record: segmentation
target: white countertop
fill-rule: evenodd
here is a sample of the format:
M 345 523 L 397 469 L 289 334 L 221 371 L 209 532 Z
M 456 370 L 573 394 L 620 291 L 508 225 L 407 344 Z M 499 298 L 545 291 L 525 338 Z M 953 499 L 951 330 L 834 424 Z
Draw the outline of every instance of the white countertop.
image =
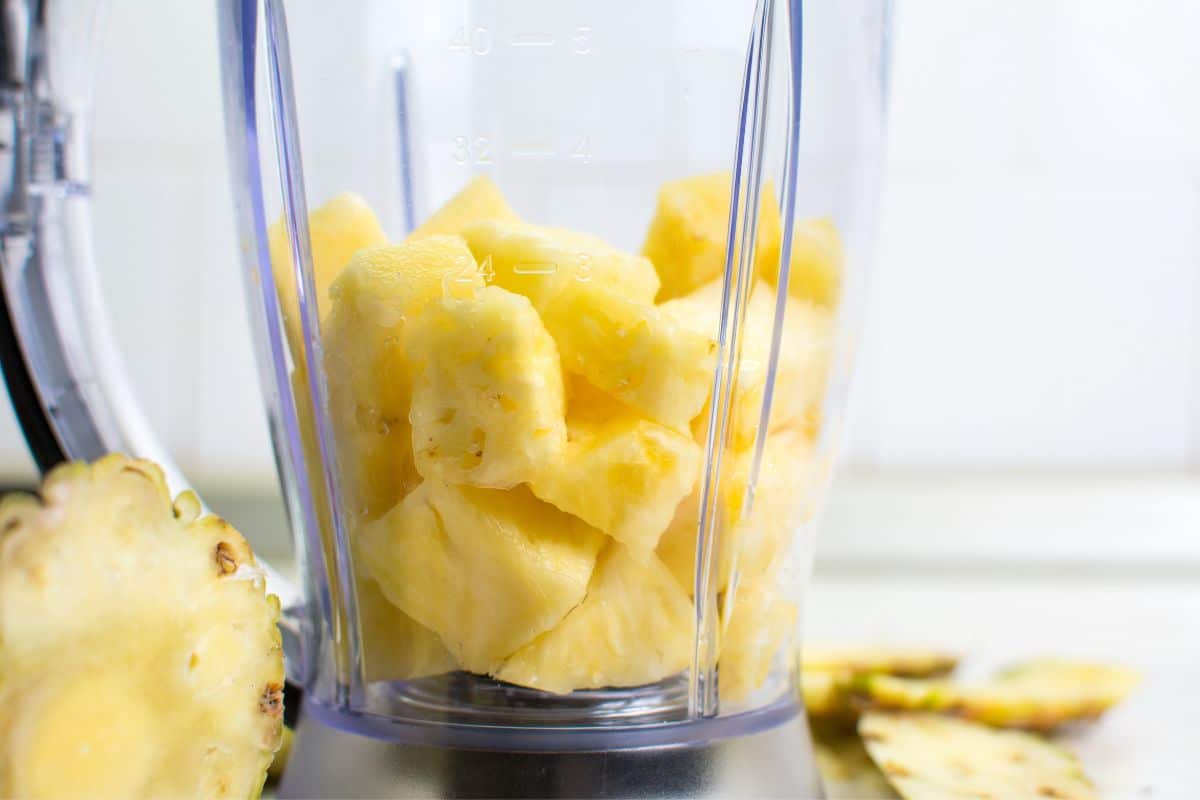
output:
M 808 640 L 935 645 L 964 655 L 964 675 L 984 675 L 1008 662 L 1046 655 L 1078 656 L 1129 665 L 1143 671 L 1144 682 L 1125 703 L 1094 724 L 1084 726 L 1065 737 L 1078 753 L 1102 798 L 1156 798 L 1191 800 L 1200 796 L 1200 584 L 1192 575 L 1161 575 L 1148 571 L 1030 569 L 1000 572 L 962 566 L 902 570 L 844 564 L 818 569 L 805 616 Z

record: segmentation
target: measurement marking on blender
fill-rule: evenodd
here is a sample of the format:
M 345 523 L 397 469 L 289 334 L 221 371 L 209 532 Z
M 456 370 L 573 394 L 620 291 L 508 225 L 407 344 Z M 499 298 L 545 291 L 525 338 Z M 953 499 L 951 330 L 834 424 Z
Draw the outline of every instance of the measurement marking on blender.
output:
M 509 45 L 513 47 L 551 47 L 555 45 L 555 39 L 554 35 L 550 33 L 530 32 L 513 34 L 509 41 Z
M 530 159 L 537 159 L 539 158 L 550 159 L 554 158 L 557 154 L 556 150 L 552 144 L 537 142 L 518 143 L 512 147 L 510 151 L 510 155 L 515 158 Z
M 522 262 L 514 265 L 513 270 L 514 274 L 523 275 L 552 275 L 556 273 L 558 265 L 554 262 Z

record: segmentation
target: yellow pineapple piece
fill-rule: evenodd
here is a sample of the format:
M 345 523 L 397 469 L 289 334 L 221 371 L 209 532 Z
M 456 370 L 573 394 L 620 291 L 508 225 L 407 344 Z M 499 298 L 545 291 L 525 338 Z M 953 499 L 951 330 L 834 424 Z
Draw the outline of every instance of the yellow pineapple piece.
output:
M 357 519 L 372 520 L 388 510 L 420 481 L 415 469 L 409 418 L 414 370 L 405 353 L 410 326 L 428 304 L 443 298 L 471 297 L 484 283 L 461 237 L 434 236 L 402 244 L 361 250 L 331 288 L 332 307 L 324 331 L 325 366 L 328 383 L 331 420 L 335 436 L 345 505 Z
M 441 674 L 458 668 L 454 658 L 434 632 L 418 623 L 389 602 L 376 581 L 361 574 L 356 582 L 366 678 L 368 682 L 379 681 L 410 680 L 426 676 Z
M 833 336 L 833 316 L 825 309 L 789 297 L 786 301 L 775 380 L 769 430 L 792 426 L 801 427 L 806 417 L 817 417 L 825 389 Z M 750 448 L 755 442 L 767 380 L 777 295 L 769 285 L 758 283 L 753 287 L 746 305 L 741 351 L 731 424 L 732 446 L 739 451 Z M 663 303 L 659 308 L 685 327 L 700 334 L 717 337 L 722 296 L 722 281 L 715 281 L 685 296 Z M 709 416 L 707 405 L 694 424 L 697 441 L 705 442 Z
M 492 220 L 518 222 L 519 218 L 508 204 L 500 190 L 490 178 L 481 175 L 475 177 L 457 194 L 410 234 L 410 239 L 420 238 L 432 235 L 461 234 L 474 223 L 485 220 Z
M 721 638 L 719 664 L 719 683 L 721 698 L 736 702 L 746 698 L 750 693 L 764 684 L 776 654 L 789 643 L 798 618 L 798 608 L 781 594 L 778 588 L 767 582 L 747 581 L 739 584 L 733 598 L 733 606 Z
M 751 452 L 727 452 L 723 458 L 732 458 L 727 475 L 720 490 L 722 507 L 727 519 L 732 521 L 727 535 L 718 548 L 718 590 L 723 591 L 728 584 L 735 554 L 739 573 L 746 581 L 772 575 L 787 553 L 794 527 L 811 517 L 813 510 L 813 480 L 812 445 L 803 433 L 789 428 L 768 435 L 759 472 L 752 513 L 745 519 L 740 519 L 751 463 Z M 693 590 L 701 486 L 698 481 L 696 490 L 680 504 L 672 521 L 661 537 L 657 550 L 659 556 L 689 593 Z
M 622 293 L 575 284 L 566 287 L 542 313 L 545 324 L 558 345 L 564 370 L 581 377 L 657 422 L 676 430 L 688 432 L 690 423 L 704 407 L 712 385 L 716 343 L 704 335 L 686 329 L 655 306 L 632 301 Z
M 810 301 L 819 306 L 835 309 L 838 303 L 844 262 L 844 252 L 840 236 L 832 220 L 827 217 L 797 221 L 793 229 L 788 292 L 790 296 Z M 777 282 L 779 253 L 782 242 L 776 239 L 757 261 L 760 276 L 774 286 Z
M 539 226 L 520 222 L 486 221 L 468 227 L 463 234 L 481 267 L 495 284 L 528 297 L 539 311 L 543 311 L 569 285 L 619 291 L 626 299 L 651 304 L 659 288 L 658 277 L 653 266 L 647 259 L 618 250 L 597 237 L 562 229 Z
M 684 295 L 724 274 L 726 259 L 726 244 L 729 224 L 731 177 L 727 172 L 692 177 L 667 183 L 660 188 L 655 215 L 650 225 L 642 252 L 653 262 L 663 284 L 658 296 L 660 302 Z M 781 233 L 779 208 L 769 187 L 763 191 L 757 230 L 756 264 L 773 251 L 778 261 L 778 243 Z
M 566 423 L 568 440 L 563 460 L 547 464 L 529 484 L 536 495 L 615 538 L 642 556 L 652 552 L 681 499 L 692 490 L 700 467 L 700 448 L 689 437 L 648 420 L 577 378 L 570 383 L 571 392 Z
M 433 304 L 414 322 L 407 352 L 418 374 L 410 413 L 417 470 L 426 478 L 491 488 L 508 488 L 529 480 L 545 465 L 560 462 L 566 443 L 563 382 L 556 346 L 527 298 L 490 285 L 468 300 L 447 300 Z
M 200 503 L 190 491 L 171 500 L 162 472 L 149 462 L 112 454 L 90 465 L 72 462 L 48 475 L 39 498 L 11 494 L 0 506 L 0 796 L 28 798 L 171 798 L 257 797 L 281 737 L 283 672 L 278 599 L 265 593 L 264 577 L 243 537 L 222 519 L 200 515 Z
M 388 240 L 373 211 L 361 196 L 347 192 L 336 196 L 309 214 L 308 221 L 318 316 L 322 321 L 329 306 L 328 290 L 337 276 L 359 249 L 384 244 Z M 290 347 L 295 361 L 299 363 L 304 360 L 296 281 L 291 246 L 284 220 L 280 218 L 268 230 L 269 253 Z
M 554 627 L 514 653 L 495 676 L 501 680 L 554 693 L 565 693 L 576 689 L 641 685 L 656 682 L 684 670 L 690 662 L 693 643 L 693 609 L 690 601 L 656 557 L 638 558 L 620 543 L 610 543 L 598 559 L 585 599 Z
M 493 673 L 509 655 L 556 625 L 583 599 L 597 556 L 606 539 L 602 533 L 540 501 L 523 487 L 502 491 L 455 486 L 427 480 L 387 514 L 362 528 L 356 538 L 358 556 L 390 602 L 423 626 L 435 631 L 463 669 L 480 673 Z

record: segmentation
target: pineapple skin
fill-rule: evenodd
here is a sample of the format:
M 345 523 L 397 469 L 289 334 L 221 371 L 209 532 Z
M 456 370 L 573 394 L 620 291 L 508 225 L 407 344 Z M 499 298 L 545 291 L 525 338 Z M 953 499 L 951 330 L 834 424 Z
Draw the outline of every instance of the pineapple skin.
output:
M 331 285 L 357 250 L 386 243 L 386 236 L 374 212 L 362 197 L 345 191 L 309 213 L 308 222 L 318 319 L 323 320 L 330 304 L 328 292 Z M 284 219 L 280 218 L 267 229 L 270 259 L 290 347 L 294 360 L 301 364 L 305 359 L 296 283 L 292 260 L 292 252 Z
M 113 454 L 92 464 L 72 463 L 51 471 L 42 487 L 42 499 L 9 495 L 0 504 L 0 796 L 30 798 L 257 797 L 281 736 L 283 670 L 278 599 L 265 593 L 264 579 L 245 540 L 222 519 L 200 515 L 200 503 L 190 491 L 171 501 L 162 472 L 152 463 Z
M 557 347 L 527 298 L 490 285 L 466 300 L 447 300 L 431 304 L 414 324 L 408 354 L 416 374 L 410 414 L 416 468 L 424 478 L 487 488 L 508 489 L 531 479 L 544 465 L 560 461 L 566 446 L 564 387 Z
M 585 597 L 559 624 L 514 653 L 495 676 L 501 680 L 562 695 L 575 689 L 641 685 L 656 682 L 682 671 L 691 662 L 694 614 L 692 604 L 665 567 L 653 556 L 640 558 L 623 545 L 614 541 L 600 554 Z
M 436 633 L 463 669 L 483 674 L 493 674 L 510 654 L 555 625 L 583 599 L 598 554 L 606 539 L 602 533 L 536 499 L 525 487 L 504 491 L 458 486 L 427 480 L 385 516 L 362 528 L 356 540 L 358 555 L 391 603 L 420 624 Z

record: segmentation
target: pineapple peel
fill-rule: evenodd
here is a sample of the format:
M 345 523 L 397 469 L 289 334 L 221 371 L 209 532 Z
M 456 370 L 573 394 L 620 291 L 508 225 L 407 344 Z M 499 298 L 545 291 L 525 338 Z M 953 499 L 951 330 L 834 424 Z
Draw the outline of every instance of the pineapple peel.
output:
M 281 735 L 283 670 L 278 599 L 265 593 L 263 575 L 243 537 L 220 518 L 200 515 L 199 501 L 188 491 L 172 502 L 162 472 L 150 463 L 113 454 L 92 464 L 72 463 L 52 471 L 43 485 L 42 499 L 11 495 L 0 504 L 0 795 L 27 797 L 257 797 Z

